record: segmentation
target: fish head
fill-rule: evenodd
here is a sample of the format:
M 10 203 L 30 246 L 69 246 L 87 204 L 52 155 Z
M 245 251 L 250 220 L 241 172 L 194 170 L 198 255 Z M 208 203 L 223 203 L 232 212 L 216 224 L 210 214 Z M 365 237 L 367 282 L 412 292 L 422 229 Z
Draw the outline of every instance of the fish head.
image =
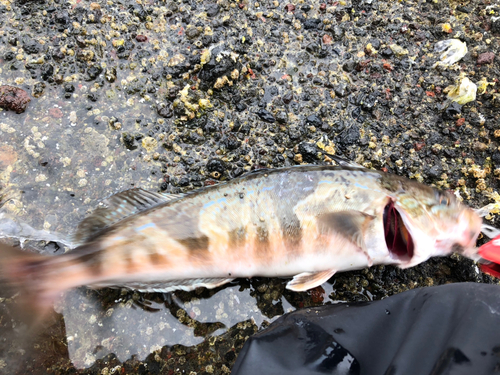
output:
M 473 259 L 477 258 L 476 240 L 481 230 L 482 219 L 475 211 L 459 202 L 453 193 L 439 190 L 419 184 L 412 184 L 411 188 L 394 195 L 389 203 L 385 208 L 384 217 L 384 226 L 387 244 L 391 254 L 399 258 L 401 267 L 411 267 L 433 256 L 444 256 L 456 252 Z

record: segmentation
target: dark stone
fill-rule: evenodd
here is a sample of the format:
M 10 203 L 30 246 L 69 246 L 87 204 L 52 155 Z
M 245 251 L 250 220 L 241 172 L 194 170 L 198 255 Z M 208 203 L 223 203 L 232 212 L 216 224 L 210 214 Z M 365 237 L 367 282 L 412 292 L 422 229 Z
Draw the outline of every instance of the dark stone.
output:
M 371 111 L 376 104 L 377 102 L 377 98 L 375 95 L 371 94 L 362 99 L 361 103 L 360 103 L 363 109 L 367 111 Z
M 303 161 L 310 163 L 312 163 L 318 160 L 318 154 L 319 150 L 317 146 L 312 143 L 304 142 L 299 144 L 298 149 L 298 153 L 302 154 Z
M 281 124 L 286 124 L 288 119 L 287 113 L 284 111 L 279 111 L 276 115 L 275 117 L 277 122 Z
M 7 52 L 4 56 L 4 60 L 8 61 L 12 61 L 15 57 L 16 56 L 14 52 Z
M 191 27 L 186 30 L 186 35 L 189 39 L 193 39 L 199 36 L 201 32 L 197 27 Z
M 209 172 L 218 172 L 221 174 L 223 174 L 227 168 L 225 162 L 217 158 L 212 158 L 207 162 L 206 167 Z
M 494 151 L 491 156 L 491 160 L 495 163 L 497 169 L 498 168 L 500 167 L 500 152 L 498 151 Z
M 285 104 L 289 104 L 293 99 L 293 92 L 289 91 L 283 95 L 282 100 Z
M 87 69 L 88 80 L 94 80 L 101 74 L 103 70 L 100 66 L 96 65 L 93 65 Z
M 54 69 L 52 65 L 48 63 L 46 63 L 41 66 L 41 76 L 44 81 L 48 80 L 53 75 L 54 71 Z
M 300 20 L 302 21 L 304 29 L 307 30 L 311 30 L 318 29 L 319 25 L 321 24 L 321 20 L 316 18 L 310 18 L 306 19 L 302 18 Z
M 158 109 L 158 114 L 159 116 L 164 118 L 168 118 L 172 117 L 174 113 L 173 112 L 171 105 L 168 105 L 168 104 L 159 108 Z
M 44 92 L 46 85 L 42 82 L 38 82 L 34 84 L 32 91 L 32 95 L 36 98 L 38 98 L 42 96 Z
M 234 150 L 240 147 L 241 142 L 237 139 L 235 135 L 231 134 L 227 137 L 225 144 L 226 142 L 226 147 L 230 150 Z
M 70 22 L 70 18 L 68 13 L 67 11 L 63 11 L 56 14 L 54 18 L 55 22 L 61 25 L 65 25 L 69 23 Z
M 34 41 L 31 41 L 23 45 L 23 47 L 24 51 L 28 54 L 35 54 L 40 52 L 40 44 Z
M 491 31 L 494 33 L 499 33 L 500 35 L 500 18 L 497 17 L 493 22 L 492 20 L 491 27 Z
M 256 114 L 260 117 L 260 119 L 264 121 L 269 123 L 273 123 L 276 121 L 273 115 L 268 111 L 264 109 L 260 109 Z
M 355 124 L 352 124 L 349 128 L 345 129 L 344 132 L 341 133 L 338 138 L 338 144 L 343 147 L 345 147 L 356 144 L 360 139 L 360 131 L 359 127 Z
M 443 114 L 443 118 L 449 120 L 454 120 L 456 116 L 461 114 L 462 105 L 458 104 L 458 103 L 453 101 L 446 109 Z
M 441 165 L 439 164 L 437 164 L 429 169 L 427 172 L 428 176 L 432 178 L 440 178 L 443 172 L 443 169 Z
M 87 96 L 87 97 L 90 101 L 95 102 L 98 100 L 98 95 L 95 93 L 89 93 Z
M 19 114 L 25 111 L 28 105 L 31 100 L 27 92 L 22 89 L 15 87 L 7 85 L 2 85 L 0 88 L 0 107 L 5 109 L 14 111 Z
M 220 9 L 219 5 L 217 4 L 208 4 L 206 8 L 206 12 L 209 17 L 214 17 L 219 13 Z
M 241 102 L 240 102 L 236 104 L 235 109 L 239 112 L 241 112 L 247 109 L 247 105 L 245 103 Z
M 350 61 L 345 62 L 343 65 L 343 70 L 347 72 L 352 72 L 355 68 L 357 64 L 355 61 L 350 60 Z
M 334 39 L 337 40 L 337 41 L 342 39 L 344 34 L 344 30 L 340 27 L 341 26 L 335 25 L 332 30 L 331 32 Z
M 379 53 L 384 57 L 388 58 L 392 56 L 393 54 L 393 52 L 391 48 L 388 47 L 386 48 Z
M 334 91 L 336 95 L 340 97 L 344 97 L 349 94 L 350 91 L 349 88 L 346 83 L 342 82 L 334 87 Z
M 75 90 L 75 88 L 73 84 L 69 83 L 65 83 L 63 87 L 65 92 L 69 93 L 73 93 Z
M 323 122 L 320 117 L 314 114 L 309 116 L 306 119 L 306 124 L 311 125 L 309 126 L 314 126 L 317 128 L 321 128 L 321 127 L 323 124 Z
M 379 40 L 377 39 L 370 39 L 369 42 L 375 50 L 378 50 L 380 48 L 381 44 Z
M 122 135 L 122 141 L 125 147 L 129 150 L 134 150 L 138 148 L 138 147 L 136 144 L 137 136 L 135 136 L 127 132 L 123 132 Z

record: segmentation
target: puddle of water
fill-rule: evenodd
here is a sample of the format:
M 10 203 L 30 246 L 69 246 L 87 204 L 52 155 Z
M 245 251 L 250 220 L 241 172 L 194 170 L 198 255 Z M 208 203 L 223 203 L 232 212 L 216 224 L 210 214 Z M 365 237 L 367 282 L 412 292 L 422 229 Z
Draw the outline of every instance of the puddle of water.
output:
M 250 288 L 239 293 L 237 285 L 220 290 L 208 299 L 198 298 L 194 295 L 188 300 L 182 300 L 173 293 L 164 296 L 168 301 L 161 303 L 154 301 L 144 301 L 143 308 L 132 299 L 120 298 L 105 310 L 95 296 L 84 288 L 69 291 L 59 303 L 57 309 L 64 317 L 68 347 L 69 357 L 75 366 L 79 368 L 89 367 L 97 360 L 113 352 L 122 363 L 134 355 L 141 360 L 146 358 L 149 354 L 165 346 L 181 345 L 190 346 L 200 344 L 207 337 L 223 334 L 231 327 L 242 321 L 251 320 L 260 327 L 264 321 L 271 321 L 277 318 L 269 319 L 263 315 L 257 306 L 256 300 L 250 296 Z M 200 335 L 200 324 L 215 330 L 206 336 Z

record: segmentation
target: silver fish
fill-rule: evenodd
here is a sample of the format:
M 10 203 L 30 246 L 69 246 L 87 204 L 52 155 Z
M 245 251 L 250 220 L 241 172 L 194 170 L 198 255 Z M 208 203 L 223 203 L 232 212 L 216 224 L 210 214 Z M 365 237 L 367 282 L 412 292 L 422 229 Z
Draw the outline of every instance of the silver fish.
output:
M 457 201 L 453 195 L 398 176 L 361 168 L 322 166 L 300 166 L 254 172 L 228 182 L 194 191 L 184 195 L 168 195 L 133 189 L 114 195 L 79 225 L 75 238 L 80 245 L 74 250 L 60 256 L 48 257 L 6 248 L 0 249 L 0 272 L 10 285 L 30 293 L 30 305 L 50 305 L 64 290 L 83 285 L 98 287 L 120 286 L 145 291 L 193 290 L 198 287 L 214 288 L 236 278 L 293 276 L 286 288 L 296 291 L 302 291 L 321 285 L 337 272 L 364 268 L 377 264 L 392 264 L 404 268 L 416 265 L 433 256 L 444 256 L 454 252 L 477 259 L 476 240 L 481 230 L 482 220 L 476 212 Z

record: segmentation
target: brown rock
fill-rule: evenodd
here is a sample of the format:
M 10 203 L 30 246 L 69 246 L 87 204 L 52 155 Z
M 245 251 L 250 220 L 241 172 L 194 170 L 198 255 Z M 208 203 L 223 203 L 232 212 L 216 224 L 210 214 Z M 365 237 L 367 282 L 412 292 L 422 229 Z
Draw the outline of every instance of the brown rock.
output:
M 19 114 L 25 111 L 28 104 L 31 100 L 27 92 L 22 89 L 15 87 L 7 85 L 0 85 L 0 107 L 8 110 L 12 110 Z
M 479 65 L 489 64 L 493 63 L 495 56 L 496 55 L 492 52 L 485 52 L 487 53 L 483 53 L 478 56 L 477 63 Z
M 480 152 L 485 151 L 489 148 L 488 147 L 485 143 L 479 142 L 478 141 L 473 144 L 473 149 Z
M 331 35 L 325 34 L 322 38 L 323 44 L 329 45 L 333 43 L 333 39 Z
M 292 14 L 295 10 L 295 5 L 291 4 L 287 4 L 285 7 L 285 10 L 288 12 L 292 12 Z

